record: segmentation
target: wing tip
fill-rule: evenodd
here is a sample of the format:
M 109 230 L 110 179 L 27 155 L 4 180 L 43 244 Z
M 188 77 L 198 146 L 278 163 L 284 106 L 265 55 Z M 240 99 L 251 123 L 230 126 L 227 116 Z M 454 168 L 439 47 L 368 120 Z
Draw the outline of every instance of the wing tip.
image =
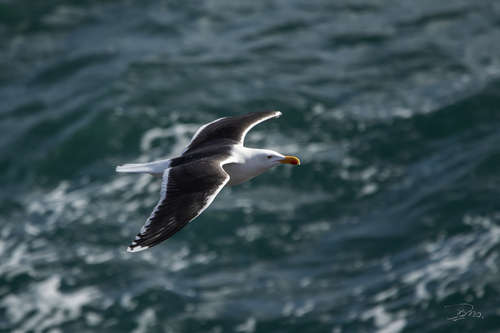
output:
M 278 118 L 278 117 L 282 116 L 282 112 L 277 110 L 274 111 L 274 116 Z
M 145 246 L 145 247 L 138 245 L 134 245 L 134 243 L 131 244 L 131 245 L 127 247 L 127 252 L 132 253 L 139 252 L 145 250 L 149 248 L 149 246 Z

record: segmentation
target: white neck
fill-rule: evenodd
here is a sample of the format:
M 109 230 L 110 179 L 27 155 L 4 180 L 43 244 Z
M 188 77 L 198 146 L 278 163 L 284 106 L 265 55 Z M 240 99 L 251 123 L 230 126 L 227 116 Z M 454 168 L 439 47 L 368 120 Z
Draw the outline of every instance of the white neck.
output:
M 262 153 L 266 151 L 262 149 L 249 148 L 237 145 L 239 146 L 234 146 L 232 153 L 233 157 L 230 162 L 222 167 L 226 170 L 231 178 L 228 185 L 236 185 L 244 182 L 261 174 L 273 166 L 272 165 L 259 163 L 259 159 L 255 157 L 262 155 Z

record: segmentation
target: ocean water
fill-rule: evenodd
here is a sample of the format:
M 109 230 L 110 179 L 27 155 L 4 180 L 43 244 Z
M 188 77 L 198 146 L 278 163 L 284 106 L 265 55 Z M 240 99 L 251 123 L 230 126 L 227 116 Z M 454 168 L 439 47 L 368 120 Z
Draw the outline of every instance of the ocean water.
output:
M 500 332 L 500 1 L 459 0 L 227 1 L 1 0 L 0 13 L 0 332 L 333 332 Z M 265 110 L 282 110 L 283 117 L 259 125 L 249 134 L 246 144 L 301 156 L 301 167 L 280 166 L 246 184 L 224 190 L 207 211 L 171 239 L 150 250 L 134 254 L 124 251 L 158 201 L 159 180 L 146 175 L 117 175 L 115 165 L 177 155 L 200 125 L 219 117 Z

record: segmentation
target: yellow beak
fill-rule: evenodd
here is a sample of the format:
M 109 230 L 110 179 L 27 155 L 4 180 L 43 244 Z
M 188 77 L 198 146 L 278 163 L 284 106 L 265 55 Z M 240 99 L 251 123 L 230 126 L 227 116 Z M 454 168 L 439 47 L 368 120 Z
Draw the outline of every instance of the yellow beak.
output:
M 300 159 L 298 157 L 292 156 L 286 156 L 278 162 L 285 164 L 300 165 Z

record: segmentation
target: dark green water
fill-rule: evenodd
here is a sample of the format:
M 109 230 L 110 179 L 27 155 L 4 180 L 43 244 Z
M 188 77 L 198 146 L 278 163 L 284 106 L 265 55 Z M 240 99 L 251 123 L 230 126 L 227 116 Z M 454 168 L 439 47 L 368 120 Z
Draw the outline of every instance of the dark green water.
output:
M 419 332 L 500 332 L 500 1 L 345 1 L 126 1 L 2 0 L 0 10 L 0 332 Z M 113 166 L 126 162 L 143 161 L 174 155 L 182 150 L 199 125 L 219 117 L 263 110 L 282 110 L 283 117 L 258 126 L 247 139 L 247 146 L 263 147 L 301 156 L 302 167 L 280 167 L 244 185 L 225 190 L 202 216 L 171 239 L 149 251 L 133 254 L 124 252 L 158 200 L 159 182 L 148 176 L 116 175 Z M 458 311 L 446 305 L 470 303 L 483 317 L 455 321 L 446 320 Z

